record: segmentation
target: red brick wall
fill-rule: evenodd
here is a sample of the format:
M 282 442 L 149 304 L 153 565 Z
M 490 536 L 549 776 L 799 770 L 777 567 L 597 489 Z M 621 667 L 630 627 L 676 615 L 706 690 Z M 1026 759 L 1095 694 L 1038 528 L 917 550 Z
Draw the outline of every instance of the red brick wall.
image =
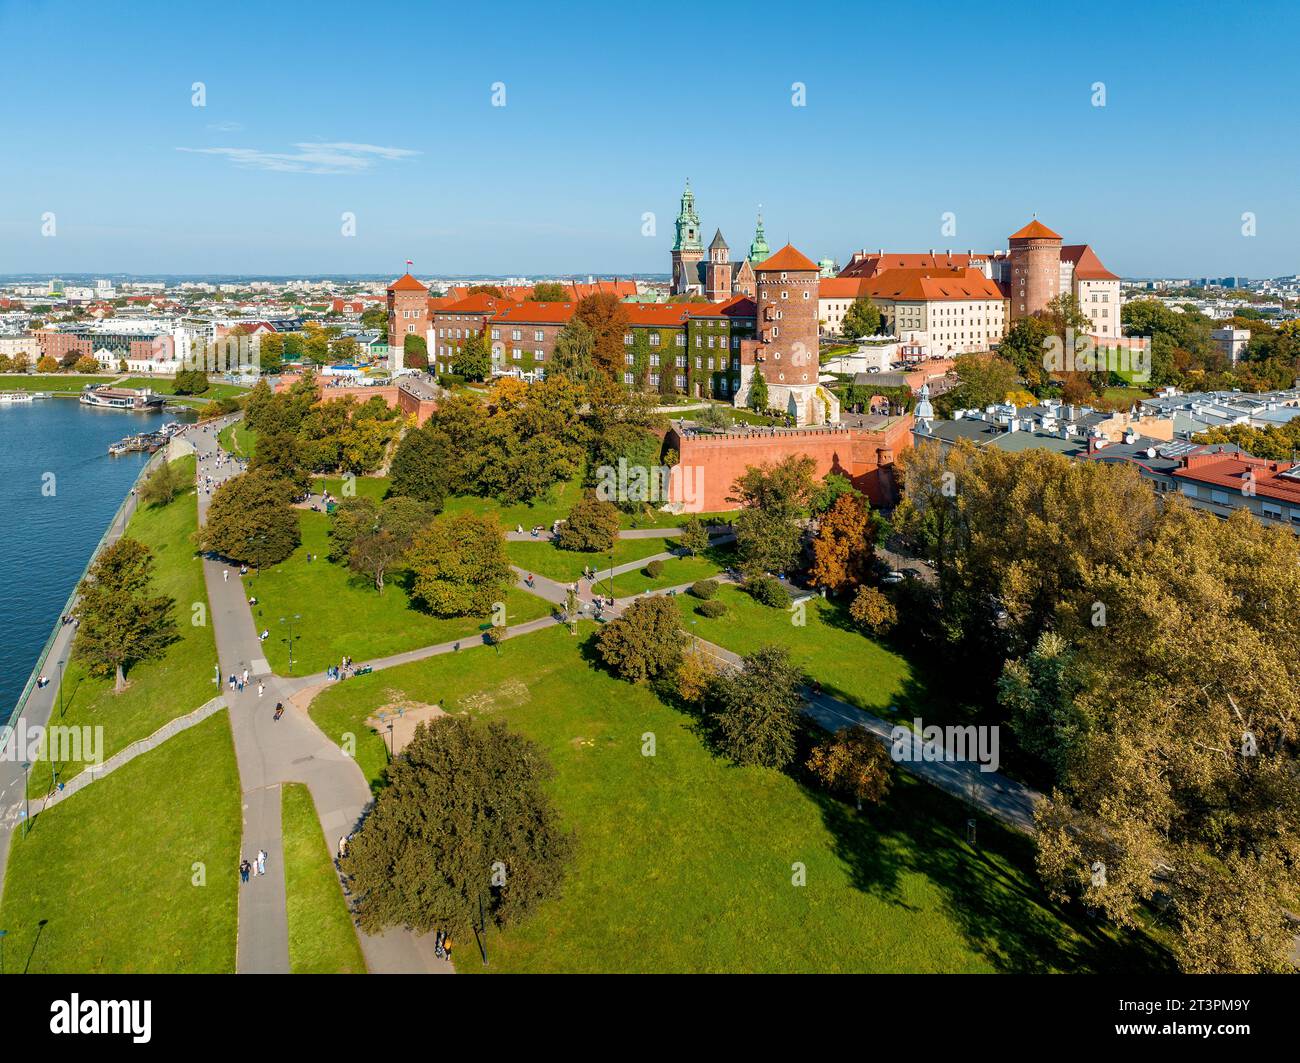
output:
M 897 500 L 892 466 L 898 454 L 912 445 L 912 416 L 901 416 L 879 431 L 862 429 L 806 429 L 774 432 L 733 433 L 682 438 L 675 428 L 669 431 L 666 444 L 678 451 L 680 459 L 669 480 L 669 501 L 686 503 L 687 512 L 716 512 L 737 509 L 739 504 L 727 500 L 733 484 L 748 467 L 776 463 L 791 455 L 809 455 L 816 463 L 814 474 L 819 479 L 832 471 L 845 475 L 878 506 L 891 505 Z
M 406 335 L 413 334 L 424 337 L 429 324 L 428 315 L 428 296 L 426 291 L 389 291 L 387 295 L 388 315 L 388 342 L 390 347 L 402 347 Z M 409 310 L 410 316 L 405 315 Z
M 436 409 L 435 402 L 422 400 L 402 390 L 395 385 L 336 385 L 326 386 L 326 379 L 317 377 L 317 389 L 322 401 L 332 401 L 352 397 L 361 404 L 376 396 L 380 397 L 391 407 L 395 406 L 408 415 L 415 414 L 418 424 L 424 424 Z M 275 389 L 277 393 L 285 391 L 300 378 L 296 375 L 285 375 L 278 377 Z
M 1045 308 L 1048 302 L 1059 293 L 1061 239 L 1021 238 L 1011 241 L 1010 253 L 1011 263 L 1010 319 L 1014 320 L 1031 315 Z M 1026 294 L 1022 300 L 1021 291 Z

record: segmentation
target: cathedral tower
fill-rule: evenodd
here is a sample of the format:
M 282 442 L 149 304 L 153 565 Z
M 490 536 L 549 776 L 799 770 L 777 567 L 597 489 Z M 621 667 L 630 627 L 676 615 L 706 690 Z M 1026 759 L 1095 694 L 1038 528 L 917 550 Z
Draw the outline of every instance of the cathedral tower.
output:
M 729 259 L 729 248 L 719 229 L 709 246 L 709 259 L 706 268 L 706 297 L 713 302 L 723 301 L 732 297 L 732 271 Z
M 702 294 L 703 279 L 700 275 L 700 264 L 704 256 L 699 219 L 695 209 L 694 198 L 688 179 L 681 198 L 679 214 L 676 221 L 676 233 L 672 253 L 672 294 Z

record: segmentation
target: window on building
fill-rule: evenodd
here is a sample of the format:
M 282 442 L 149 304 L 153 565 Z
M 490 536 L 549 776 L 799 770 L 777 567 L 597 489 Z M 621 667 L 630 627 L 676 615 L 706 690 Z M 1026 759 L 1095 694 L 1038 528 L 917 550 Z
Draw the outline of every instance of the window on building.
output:
M 544 340 L 545 336 L 544 331 L 539 329 L 534 331 L 534 338 L 535 342 L 540 342 Z

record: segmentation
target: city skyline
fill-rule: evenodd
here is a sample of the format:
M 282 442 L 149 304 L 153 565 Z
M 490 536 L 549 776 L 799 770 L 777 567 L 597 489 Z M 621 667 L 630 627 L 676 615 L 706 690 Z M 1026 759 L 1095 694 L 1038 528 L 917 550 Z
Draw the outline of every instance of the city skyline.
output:
M 543 20 L 521 10 L 483 36 L 471 10 L 434 15 L 413 6 L 388 7 L 384 50 L 347 62 L 354 35 L 335 4 L 319 5 L 317 17 L 236 5 L 216 28 L 195 12 L 150 19 L 150 4 L 128 23 L 110 11 L 62 11 L 60 47 L 104 56 L 129 47 L 144 63 L 64 69 L 52 80 L 41 47 L 20 50 L 0 73 L 0 91 L 17 104 L 8 126 L 30 161 L 9 171 L 0 216 L 0 273 L 120 273 L 310 275 L 397 274 L 408 257 L 423 275 L 661 274 L 680 189 L 689 177 L 708 236 L 719 227 L 735 247 L 748 242 L 761 204 L 773 247 L 791 241 L 808 255 L 846 261 L 853 250 L 994 249 L 1033 215 L 1074 241 L 1094 244 L 1121 276 L 1281 276 L 1300 272 L 1300 229 L 1288 180 L 1297 150 L 1277 136 L 1300 91 L 1272 76 L 1295 14 L 1278 5 L 1270 20 L 1279 32 L 1252 43 L 1252 62 L 1222 68 L 1211 61 L 1221 33 L 1211 10 L 1160 3 L 1138 12 L 1107 4 L 1094 9 L 1111 47 L 1063 53 L 1059 41 L 1079 35 L 1070 15 L 941 10 L 896 72 L 873 52 L 910 36 L 907 13 L 825 5 L 775 34 L 767 29 L 779 7 L 757 11 L 745 30 L 723 15 L 647 28 L 616 12 Z M 0 11 L 0 27 L 11 40 L 42 40 L 61 7 L 17 8 Z M 1268 169 L 1243 164 L 1243 144 L 1270 143 Z M 206 34 L 210 47 L 197 55 L 186 43 Z M 1140 45 L 1160 33 L 1158 55 Z M 1041 41 L 1046 63 L 1025 52 Z

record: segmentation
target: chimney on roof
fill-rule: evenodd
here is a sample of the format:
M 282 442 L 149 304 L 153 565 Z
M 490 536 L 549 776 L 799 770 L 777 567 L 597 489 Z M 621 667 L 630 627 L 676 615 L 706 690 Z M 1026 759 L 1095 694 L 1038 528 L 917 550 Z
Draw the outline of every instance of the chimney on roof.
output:
M 929 250 L 929 256 L 933 259 L 935 255 L 935 248 L 934 250 L 933 248 Z

